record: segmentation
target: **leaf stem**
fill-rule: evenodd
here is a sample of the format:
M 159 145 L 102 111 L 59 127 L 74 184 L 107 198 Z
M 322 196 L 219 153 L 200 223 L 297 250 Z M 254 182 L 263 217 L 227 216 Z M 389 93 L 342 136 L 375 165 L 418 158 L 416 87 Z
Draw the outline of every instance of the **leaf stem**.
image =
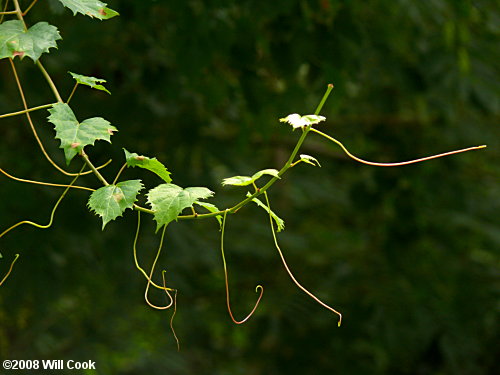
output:
M 421 162 L 438 158 L 459 153 L 481 149 L 488 147 L 485 145 L 476 146 L 458 150 L 442 153 L 430 156 L 412 160 L 408 161 L 389 163 L 383 163 L 367 161 L 363 159 L 357 157 L 350 153 L 347 149 L 341 142 L 334 138 L 318 130 L 313 128 L 311 130 L 333 142 L 340 146 L 345 153 L 352 159 L 361 163 L 373 166 L 388 167 L 402 166 Z
M 112 185 L 115 185 L 118 180 L 118 179 L 123 171 L 127 166 L 127 165 L 125 162 L 120 169 L 112 183 Z
M 51 107 L 56 103 L 53 103 L 49 104 L 43 105 L 15 112 L 8 113 L 6 114 L 0 115 L 0 119 L 3 118 L 19 115 L 34 111 Z
M 82 150 L 81 153 L 81 155 L 85 162 L 96 176 L 103 184 L 103 185 L 108 186 L 109 184 L 106 180 L 100 173 L 90 160 L 87 154 Z
M 44 76 L 55 96 L 58 102 L 63 103 L 62 97 L 59 93 L 59 92 L 52 79 L 42 64 L 39 58 L 36 63 L 36 64 L 39 68 Z
M 73 96 L 79 84 L 80 83 L 76 82 L 66 102 L 68 105 Z

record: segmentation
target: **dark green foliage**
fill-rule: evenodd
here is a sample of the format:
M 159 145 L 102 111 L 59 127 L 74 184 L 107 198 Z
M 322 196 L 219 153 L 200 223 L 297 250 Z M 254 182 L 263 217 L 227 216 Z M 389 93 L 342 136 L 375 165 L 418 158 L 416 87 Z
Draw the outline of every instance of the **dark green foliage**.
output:
M 322 169 L 299 164 L 270 193 L 274 210 L 287 222 L 287 230 L 278 236 L 291 268 L 303 283 L 345 314 L 341 329 L 335 316 L 312 303 L 291 285 L 272 245 L 266 212 L 252 204 L 230 219 L 226 231 L 234 315 L 243 316 L 255 299 L 253 288 L 258 282 L 266 288 L 258 313 L 244 326 L 233 326 L 226 314 L 216 221 L 171 223 L 167 229 L 166 248 L 158 263 L 167 268 L 168 284 L 180 289 L 179 308 L 174 325 L 182 343 L 178 354 L 168 326 L 170 316 L 143 305 L 144 278 L 134 269 L 131 246 L 135 225 L 134 215 L 108 224 L 106 232 L 85 208 L 89 193 L 72 190 L 56 216 L 55 229 L 45 232 L 29 227 L 2 238 L 0 267 L 3 275 L 14 252 L 22 253 L 8 282 L 0 290 L 0 358 L 96 359 L 100 374 L 494 374 L 497 370 L 500 227 L 499 107 L 498 4 L 493 1 L 333 1 L 120 1 L 108 3 L 122 15 L 103 23 L 39 4 L 31 12 L 34 19 L 48 19 L 64 36 L 64 48 L 41 58 L 69 95 L 74 82 L 66 72 L 70 70 L 106 78 L 112 97 L 91 91 L 76 94 L 71 103 L 82 119 L 102 114 L 121 130 L 113 138 L 114 149 L 99 141 L 92 151 L 96 163 L 105 162 L 110 149 L 116 162 L 102 172 L 111 180 L 123 161 L 122 146 L 158 157 L 174 173 L 179 186 L 208 186 L 215 190 L 217 207 L 226 207 L 239 200 L 245 189 L 220 187 L 221 178 L 282 165 L 299 135 L 276 120 L 292 112 L 312 113 L 327 82 L 336 86 L 322 114 L 328 119 L 320 124 L 360 156 L 379 161 L 398 161 L 476 144 L 488 143 L 488 150 L 401 168 L 383 169 L 361 165 L 347 159 L 333 146 L 311 135 L 301 150 L 321 160 Z M 54 181 L 56 174 L 40 155 L 22 117 L 1 121 L 0 165 L 20 177 Z M 0 231 L 40 207 L 32 219 L 45 219 L 60 191 L 17 184 L 0 176 Z M 0 114 L 22 108 L 8 62 L 0 60 Z M 34 107 L 54 100 L 31 62 L 24 60 L 19 73 L 30 86 L 28 101 Z M 157 244 L 154 223 L 144 226 L 138 254 L 143 264 L 151 265 Z M 58 150 L 43 110 L 32 115 L 45 142 Z M 150 189 L 158 184 L 158 176 L 144 173 L 143 183 Z M 63 166 L 65 158 L 53 150 L 54 157 Z M 134 170 L 125 170 L 122 179 L 132 178 Z M 163 304 L 163 293 L 151 298 Z M 93 185 L 93 177 L 79 179 Z

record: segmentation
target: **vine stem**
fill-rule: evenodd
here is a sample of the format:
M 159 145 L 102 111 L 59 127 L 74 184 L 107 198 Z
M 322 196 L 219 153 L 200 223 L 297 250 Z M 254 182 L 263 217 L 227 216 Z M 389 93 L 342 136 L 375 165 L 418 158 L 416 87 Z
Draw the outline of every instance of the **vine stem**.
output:
M 342 314 L 328 305 L 322 301 L 312 293 L 300 284 L 296 279 L 288 266 L 283 254 L 278 244 L 273 222 L 271 214 L 271 209 L 269 200 L 267 192 L 264 192 L 268 209 L 271 228 L 272 233 L 275 246 L 279 254 L 286 271 L 292 280 L 301 290 L 318 303 L 327 309 L 339 316 L 338 326 L 340 327 L 342 320 Z
M 285 164 L 278 173 L 278 177 L 272 177 L 260 190 L 255 192 L 244 200 L 229 209 L 230 213 L 234 213 L 240 208 L 244 206 L 254 198 L 262 194 L 274 184 L 292 165 L 293 161 L 295 158 L 307 135 L 311 129 L 311 126 L 309 126 L 304 129 L 302 134 L 292 152 L 289 158 Z M 318 115 L 322 109 L 333 88 L 333 84 L 328 84 L 327 89 L 316 109 L 314 113 L 316 115 Z
M 78 174 L 74 173 L 68 172 L 57 165 L 51 158 L 46 151 L 44 145 L 39 137 L 29 112 L 27 103 L 25 95 L 13 60 L 10 57 L 9 60 L 14 76 L 22 101 L 23 105 L 25 109 L 25 114 L 33 134 L 43 154 L 50 164 L 60 172 L 64 174 L 70 176 L 74 176 Z M 98 168 L 102 168 L 111 162 L 109 161 Z M 92 171 L 89 171 L 82 174 L 87 174 L 92 173 Z
M 388 167 L 402 166 L 421 162 L 455 154 L 476 150 L 482 149 L 488 147 L 485 145 L 475 146 L 471 147 L 448 152 L 438 154 L 426 157 L 416 159 L 408 161 L 388 163 L 371 162 L 360 158 L 350 153 L 347 149 L 341 142 L 334 138 L 314 128 L 310 129 L 316 133 L 335 143 L 340 146 L 345 153 L 352 159 L 361 163 L 373 166 Z
M 227 270 L 227 266 L 224 251 L 224 238 L 226 219 L 227 214 L 228 210 L 225 209 L 222 223 L 221 234 L 221 246 L 220 244 L 224 271 L 225 284 L 226 294 L 226 300 L 228 312 L 232 321 L 236 324 L 242 324 L 246 322 L 253 314 L 258 306 L 263 295 L 264 288 L 260 285 L 257 285 L 255 289 L 256 293 L 260 290 L 260 294 L 253 308 L 249 314 L 242 320 L 238 322 L 234 317 L 231 308 L 229 288 L 229 279 Z
M 238 211 L 242 207 L 255 198 L 262 194 L 274 184 L 279 178 L 274 176 L 265 186 L 259 189 L 232 207 L 225 210 L 216 212 L 203 214 L 183 215 L 178 216 L 177 219 L 182 220 L 202 219 L 214 217 L 221 215 L 225 215 L 228 213 L 232 214 Z M 278 173 L 280 178 L 288 169 L 292 167 L 295 158 L 308 133 L 311 129 L 310 126 L 302 130 L 302 134 L 294 148 L 288 160 Z M 318 115 L 322 109 L 324 104 L 329 96 L 334 87 L 333 84 L 328 84 L 327 89 L 316 109 L 314 114 Z M 134 210 L 141 211 L 150 214 L 156 213 L 152 210 L 147 209 L 136 204 L 134 204 Z
M 36 62 L 36 64 L 40 70 L 47 81 L 56 98 L 58 102 L 63 102 L 61 95 L 59 93 L 57 88 L 54 83 L 52 79 L 42 64 L 39 58 Z M 16 13 L 18 18 L 22 23 L 25 30 L 27 30 L 28 29 L 26 24 L 24 20 L 23 13 L 20 7 L 19 2 L 18 0 L 13 0 L 15 7 Z M 35 4 L 33 4 L 29 7 L 31 8 L 31 6 Z

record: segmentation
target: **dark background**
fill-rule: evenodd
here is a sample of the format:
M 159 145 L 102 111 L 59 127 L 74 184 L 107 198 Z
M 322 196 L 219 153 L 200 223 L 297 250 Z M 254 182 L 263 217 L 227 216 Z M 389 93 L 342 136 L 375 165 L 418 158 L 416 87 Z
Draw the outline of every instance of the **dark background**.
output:
M 175 327 L 182 344 L 179 354 L 169 327 L 170 312 L 152 310 L 142 300 L 146 281 L 133 265 L 132 248 L 137 213 L 130 211 L 101 231 L 101 220 L 86 210 L 87 192 L 74 190 L 63 202 L 50 230 L 22 226 L 0 240 L 0 271 L 3 276 L 16 252 L 21 254 L 15 269 L 0 291 L 0 359 L 67 359 L 96 361 L 99 374 L 493 374 L 498 372 L 500 207 L 499 168 L 499 54 L 500 14 L 498 1 L 435 0 L 423 1 L 392 0 L 356 1 L 319 0 L 241 1 L 109 1 L 122 16 L 106 21 L 76 16 L 53 1 L 40 1 L 26 18 L 29 25 L 44 19 L 58 27 L 64 40 L 42 60 L 66 98 L 74 84 L 67 71 L 105 78 L 112 96 L 81 86 L 70 104 L 80 120 L 102 115 L 119 129 L 111 146 L 103 141 L 86 150 L 97 165 L 114 158 L 103 174 L 111 180 L 123 162 L 122 148 L 161 159 L 173 174 L 174 183 L 183 186 L 206 186 L 216 192 L 214 203 L 225 208 L 242 199 L 245 189 L 220 186 L 223 177 L 251 174 L 260 169 L 282 167 L 300 134 L 276 120 L 290 113 L 312 114 L 329 82 L 336 86 L 322 113 L 328 120 L 319 127 L 344 142 L 354 154 L 373 161 L 399 161 L 470 146 L 488 144 L 484 150 L 400 168 L 375 168 L 348 160 L 338 147 L 311 133 L 301 151 L 319 158 L 322 169 L 300 164 L 269 190 L 273 207 L 286 222 L 286 231 L 278 236 L 292 270 L 302 283 L 344 314 L 343 326 L 337 329 L 337 317 L 301 293 L 289 279 L 274 248 L 266 214 L 252 204 L 227 220 L 226 246 L 234 314 L 243 318 L 255 301 L 254 285 L 261 283 L 266 287 L 261 305 L 248 324 L 233 326 L 226 311 L 218 226 L 215 220 L 171 223 L 159 265 L 167 270 L 168 283 L 179 290 Z M 16 176 L 46 181 L 68 182 L 42 156 L 23 116 L 0 120 L 0 166 Z M 61 190 L 16 182 L 0 176 L 0 231 L 22 219 L 45 223 Z M 52 102 L 54 97 L 31 60 L 16 61 L 31 107 Z M 0 61 L 0 114 L 23 109 L 7 60 Z M 65 165 L 45 109 L 32 114 L 52 158 Z M 145 215 L 139 246 L 141 262 L 149 268 L 158 242 L 151 219 Z M 144 170 L 130 169 L 122 178 L 141 178 L 150 189 L 161 181 Z M 98 180 L 91 176 L 81 178 L 79 183 L 98 188 Z M 157 304 L 165 301 L 160 293 L 151 292 Z M 70 167 L 76 171 L 81 163 L 75 158 Z

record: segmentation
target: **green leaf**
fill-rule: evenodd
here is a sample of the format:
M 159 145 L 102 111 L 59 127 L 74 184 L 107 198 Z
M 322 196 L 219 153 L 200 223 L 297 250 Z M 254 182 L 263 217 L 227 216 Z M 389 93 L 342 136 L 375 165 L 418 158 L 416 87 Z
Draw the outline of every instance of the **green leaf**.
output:
M 169 183 L 173 180 L 170 177 L 170 173 L 162 163 L 155 158 L 151 158 L 133 153 L 128 152 L 125 148 L 123 148 L 125 155 L 126 163 L 128 167 L 138 167 L 146 169 L 156 174 L 166 182 Z
M 166 225 L 177 218 L 177 217 L 182 211 L 184 209 L 191 206 L 200 199 L 205 199 L 211 197 L 214 193 L 207 188 L 203 187 L 189 187 L 184 189 L 174 184 L 166 183 L 151 189 L 147 195 L 147 201 L 155 212 L 154 218 L 157 222 L 157 231 L 164 225 Z
M 63 5 L 73 11 L 73 15 L 76 15 L 78 13 L 92 17 L 97 18 L 101 20 L 109 19 L 120 14 L 112 9 L 106 7 L 107 4 L 102 2 L 98 0 L 59 0 Z
M 80 84 L 90 86 L 91 88 L 107 92 L 109 94 L 111 94 L 104 86 L 99 83 L 104 83 L 107 81 L 106 80 L 93 77 L 86 76 L 70 72 L 69 72 L 79 85 Z
M 93 145 L 96 140 L 104 140 L 111 143 L 110 137 L 117 129 L 106 120 L 99 117 L 91 118 L 79 123 L 70 107 L 65 103 L 57 103 L 49 110 L 50 114 L 48 120 L 55 125 L 56 134 L 55 138 L 61 140 L 60 148 L 64 149 L 67 164 L 69 164 L 73 157 L 83 149 L 86 145 Z
M 279 217 L 266 205 L 261 201 L 257 198 L 253 198 L 252 201 L 256 203 L 258 206 L 262 208 L 271 215 L 277 226 L 277 231 L 280 232 L 285 228 L 285 224 L 283 220 Z M 252 194 L 249 192 L 247 192 L 247 197 L 250 197 Z
M 258 179 L 264 175 L 270 175 L 277 178 L 280 178 L 278 173 L 280 172 L 275 169 L 267 169 L 256 172 L 253 176 L 234 176 L 229 178 L 225 178 L 222 183 L 222 185 L 244 186 L 249 185 L 253 183 Z
M 207 202 L 199 201 L 194 202 L 194 203 L 208 210 L 208 211 L 212 213 L 216 212 L 220 212 L 220 209 L 218 208 L 213 204 Z M 221 215 L 216 215 L 215 217 L 221 226 L 222 226 L 222 222 L 223 216 Z
M 108 222 L 115 219 L 119 216 L 128 208 L 133 208 L 134 203 L 137 201 L 137 195 L 144 187 L 140 180 L 127 180 L 114 185 L 110 185 L 102 187 L 92 193 L 89 199 L 88 204 L 89 209 L 93 211 L 98 215 L 102 217 L 103 223 L 102 228 L 103 230 Z
M 300 154 L 300 160 L 311 165 L 321 167 L 321 166 L 318 160 L 315 158 L 309 155 L 304 154 Z
M 279 121 L 289 123 L 294 129 L 301 128 L 313 125 L 326 120 L 325 116 L 313 115 L 307 115 L 303 116 L 296 114 L 291 114 L 284 118 L 280 118 Z
M 48 52 L 50 48 L 57 48 L 56 40 L 62 39 L 56 27 L 48 24 L 47 22 L 39 22 L 25 31 L 23 22 L 19 20 L 11 20 L 0 24 L 0 59 L 7 58 L 14 58 L 18 56 L 22 59 L 26 56 L 30 57 L 33 61 L 37 61 L 43 53 Z

